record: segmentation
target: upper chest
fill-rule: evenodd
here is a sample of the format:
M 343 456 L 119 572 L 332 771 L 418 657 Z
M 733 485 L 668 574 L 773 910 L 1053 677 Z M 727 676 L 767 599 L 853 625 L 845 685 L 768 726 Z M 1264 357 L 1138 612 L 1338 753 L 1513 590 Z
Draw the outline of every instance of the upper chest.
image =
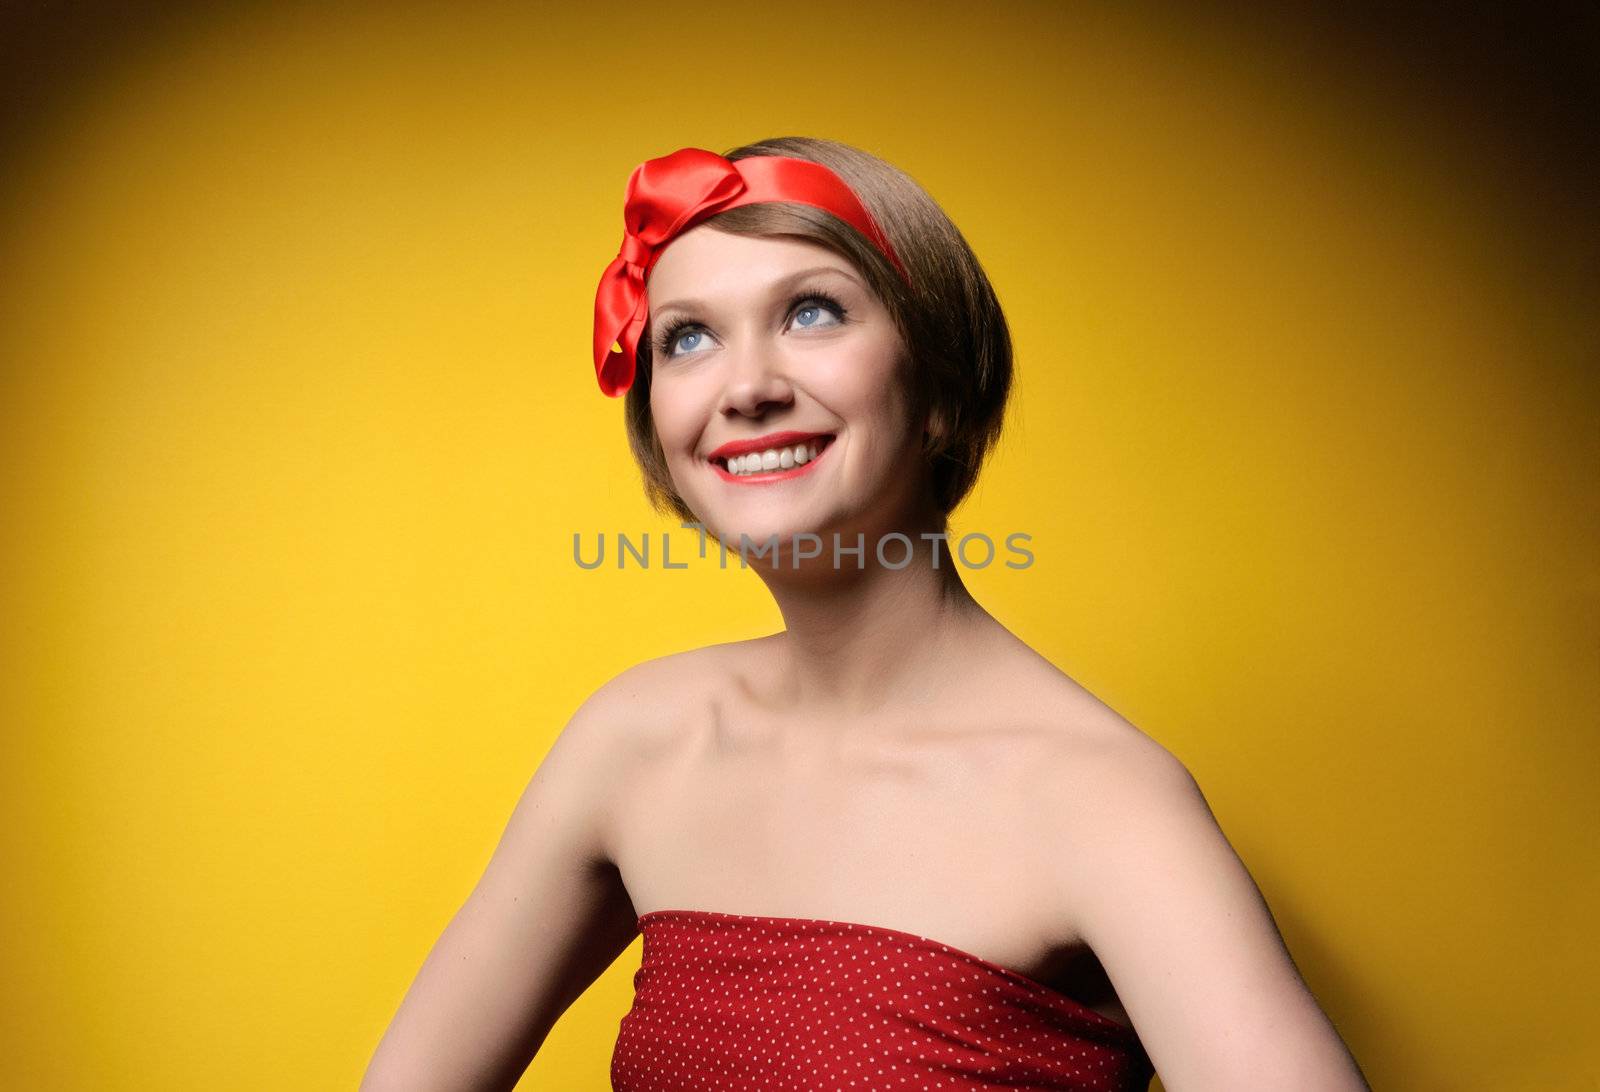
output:
M 612 852 L 637 911 L 690 909 L 876 924 L 928 937 L 1061 989 L 1090 1004 L 1107 989 L 1098 968 L 1073 929 L 1064 877 L 1061 803 L 1074 795 L 1052 781 L 1062 741 L 1024 721 L 953 716 L 913 729 L 881 725 L 851 735 L 754 715 L 739 716 L 725 706 L 682 718 L 639 763 L 614 815 Z

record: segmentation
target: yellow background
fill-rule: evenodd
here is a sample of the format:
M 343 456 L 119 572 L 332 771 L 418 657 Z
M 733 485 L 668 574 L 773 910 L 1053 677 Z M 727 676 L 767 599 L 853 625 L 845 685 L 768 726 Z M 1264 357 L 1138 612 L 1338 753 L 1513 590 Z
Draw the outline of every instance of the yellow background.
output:
M 0 1086 L 31 1089 L 352 1088 L 429 947 L 470 890 L 521 790 L 568 714 L 602 681 L 643 657 L 774 630 L 779 618 L 753 573 L 582 570 L 571 562 L 571 533 L 658 533 L 624 443 L 620 404 L 597 393 L 590 349 L 594 283 L 618 246 L 627 173 L 644 157 L 795 133 L 844 139 L 907 169 L 950 212 L 991 274 L 1015 334 L 1019 384 L 1005 439 L 955 530 L 1032 534 L 1033 568 L 968 570 L 973 592 L 1024 639 L 1187 762 L 1266 895 L 1305 976 L 1378 1089 L 1594 1088 L 1597 715 L 1600 711 L 1595 268 L 1585 230 L 1492 128 L 1473 129 L 1391 67 L 1337 63 L 1308 26 L 1289 36 L 1152 7 L 1119 15 L 1043 4 L 853 8 L 832 1 L 770 10 L 706 4 L 174 8 L 102 34 L 107 45 L 42 81 L 7 149 L 0 192 L 0 642 L 0 832 L 5 880 Z M 521 1088 L 601 1088 L 639 955 L 637 943 L 560 1020 Z

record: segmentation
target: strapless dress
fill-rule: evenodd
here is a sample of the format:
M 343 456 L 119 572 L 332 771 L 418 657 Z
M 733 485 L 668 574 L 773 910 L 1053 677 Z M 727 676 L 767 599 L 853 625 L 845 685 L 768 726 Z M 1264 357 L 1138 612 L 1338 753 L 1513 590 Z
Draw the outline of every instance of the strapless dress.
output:
M 829 1090 L 1017 1089 L 1083 1092 L 1146 1092 L 1154 1069 L 1134 1030 L 1027 976 L 930 938 L 880 926 L 816 919 L 755 916 L 668 908 L 638 917 L 644 947 L 632 1007 L 621 1020 L 609 1071 L 614 1092 L 677 1092 L 748 1089 L 769 1092 Z

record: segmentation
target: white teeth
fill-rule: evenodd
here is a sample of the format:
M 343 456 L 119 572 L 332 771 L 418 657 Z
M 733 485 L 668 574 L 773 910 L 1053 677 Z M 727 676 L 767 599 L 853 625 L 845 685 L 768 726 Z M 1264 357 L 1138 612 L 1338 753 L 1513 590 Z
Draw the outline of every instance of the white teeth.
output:
M 783 448 L 777 448 L 730 457 L 727 461 L 727 469 L 731 474 L 738 475 L 766 472 L 781 469 L 790 469 L 807 463 L 817 457 L 822 445 L 817 440 Z

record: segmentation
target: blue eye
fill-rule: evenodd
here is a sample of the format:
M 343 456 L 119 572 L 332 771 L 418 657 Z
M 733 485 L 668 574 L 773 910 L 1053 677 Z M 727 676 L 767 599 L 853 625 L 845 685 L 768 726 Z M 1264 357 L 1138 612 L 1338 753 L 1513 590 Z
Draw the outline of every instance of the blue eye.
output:
M 796 323 L 807 328 L 818 325 L 828 325 L 807 318 L 808 315 L 821 316 L 826 314 L 825 308 L 817 306 L 808 306 L 801 309 L 796 315 Z
M 803 304 L 795 313 L 795 325 L 801 329 L 824 328 L 841 325 L 846 321 L 847 309 L 826 292 L 814 291 L 805 291 L 793 298 L 791 307 Z M 830 322 L 824 320 L 830 311 L 836 321 Z
M 667 357 L 683 355 L 675 351 L 681 343 L 690 342 L 689 352 L 694 351 L 694 347 L 704 336 L 704 331 L 693 320 L 681 318 L 672 322 L 655 340 L 653 347 L 655 355 Z
M 796 329 L 826 328 L 842 325 L 847 321 L 847 309 L 826 292 L 804 291 L 791 298 L 790 307 Z M 652 348 L 655 356 L 668 358 L 692 354 L 701 349 L 707 332 L 700 323 L 690 318 L 681 317 L 672 321 L 653 341 Z M 834 315 L 834 322 L 825 321 L 829 311 Z

